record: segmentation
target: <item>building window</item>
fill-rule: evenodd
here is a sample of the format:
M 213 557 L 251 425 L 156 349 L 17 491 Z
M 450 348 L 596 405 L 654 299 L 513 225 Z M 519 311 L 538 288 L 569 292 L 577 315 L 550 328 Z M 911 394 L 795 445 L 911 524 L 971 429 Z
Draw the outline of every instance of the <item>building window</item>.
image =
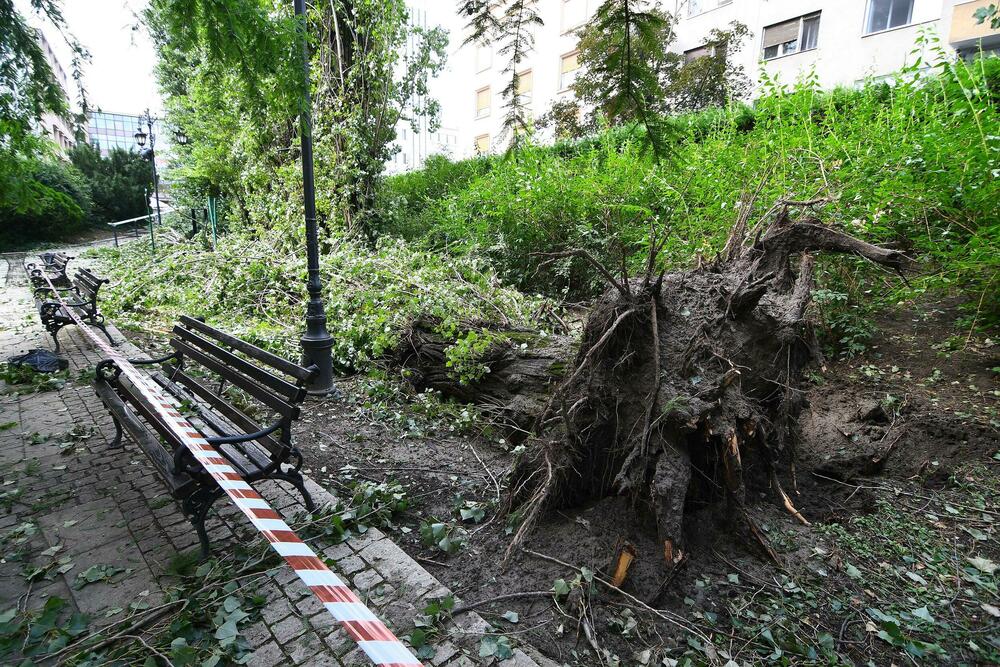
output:
M 578 52 L 574 52 L 561 57 L 560 75 L 559 86 L 560 90 L 568 90 L 575 80 L 579 69 Z
M 800 17 L 764 28 L 763 41 L 763 58 L 767 60 L 794 53 L 817 48 L 820 13 Z
M 703 57 L 707 57 L 713 55 L 714 49 L 708 45 L 704 45 L 684 52 L 685 62 L 688 63 Z
M 490 110 L 491 100 L 491 92 L 489 87 L 486 87 L 476 91 L 476 118 L 483 118 L 489 116 L 491 109 Z
M 870 0 L 866 24 L 866 34 L 878 32 L 905 25 L 911 22 L 913 4 L 913 0 Z
M 587 0 L 562 0 L 561 33 L 567 33 L 579 27 L 585 22 L 587 11 Z
M 489 134 L 484 134 L 476 137 L 475 140 L 475 147 L 477 155 L 484 155 L 489 153 L 490 149 L 490 138 Z
M 518 74 L 517 90 L 517 94 L 523 104 L 530 104 L 532 99 L 533 85 L 533 74 L 532 70 L 527 70 Z
M 476 71 L 477 73 L 485 71 L 491 68 L 492 64 L 492 49 L 487 45 L 476 45 Z

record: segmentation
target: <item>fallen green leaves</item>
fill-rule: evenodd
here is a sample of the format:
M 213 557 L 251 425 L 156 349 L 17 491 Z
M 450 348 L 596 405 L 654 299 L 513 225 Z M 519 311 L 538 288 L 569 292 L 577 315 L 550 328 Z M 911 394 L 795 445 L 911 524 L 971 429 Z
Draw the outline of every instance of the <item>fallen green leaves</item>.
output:
M 97 564 L 91 566 L 82 572 L 78 573 L 73 583 L 74 590 L 79 590 L 90 584 L 101 582 L 111 582 L 116 575 L 124 572 L 126 575 L 131 572 L 131 569 L 122 568 L 111 565 L 103 564 Z

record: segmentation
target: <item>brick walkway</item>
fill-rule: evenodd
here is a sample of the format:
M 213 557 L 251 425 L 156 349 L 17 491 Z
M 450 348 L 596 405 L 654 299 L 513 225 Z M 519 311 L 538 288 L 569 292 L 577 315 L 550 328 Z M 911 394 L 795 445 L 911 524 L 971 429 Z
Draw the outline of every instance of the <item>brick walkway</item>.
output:
M 95 366 L 100 354 L 74 326 L 60 332 L 64 358 L 69 359 L 71 380 L 60 390 L 18 396 L 0 395 L 0 425 L 15 424 L 0 432 L 0 498 L 11 507 L 0 514 L 0 547 L 13 537 L 35 531 L 28 539 L 29 564 L 42 567 L 67 556 L 74 567 L 63 574 L 52 570 L 48 577 L 29 586 L 24 575 L 25 563 L 0 559 L 0 612 L 19 604 L 28 609 L 40 608 L 49 597 L 58 596 L 99 624 L 120 620 L 135 600 L 154 605 L 163 599 L 166 567 L 179 552 L 197 548 L 197 536 L 135 445 L 126 438 L 126 450 L 108 450 L 106 444 L 115 433 L 111 420 L 86 379 L 77 376 Z M 250 665 L 369 665 L 366 658 L 288 568 L 280 567 L 257 591 L 268 600 L 258 620 L 239 628 L 255 651 Z M 427 600 L 449 594 L 449 590 L 379 531 L 371 528 L 364 537 L 333 545 L 314 544 L 320 552 L 335 562 L 335 570 L 399 636 L 407 634 Z M 0 259 L 0 361 L 32 348 L 51 348 L 51 340 L 40 326 L 19 258 Z M 479 615 L 469 613 L 457 618 L 429 665 L 480 665 L 478 642 L 489 627 Z M 215 552 L 224 552 L 228 543 L 261 540 L 233 506 L 220 499 L 207 524 Z M 302 510 L 298 497 L 274 482 L 256 486 L 287 518 Z M 77 575 L 93 565 L 111 565 L 130 570 L 125 574 L 75 590 L 72 585 Z M 533 652 L 534 660 L 520 649 L 503 665 L 528 667 L 551 663 Z M 309 481 L 311 492 L 319 505 L 336 501 L 329 493 Z M 143 356 L 112 329 L 126 356 Z

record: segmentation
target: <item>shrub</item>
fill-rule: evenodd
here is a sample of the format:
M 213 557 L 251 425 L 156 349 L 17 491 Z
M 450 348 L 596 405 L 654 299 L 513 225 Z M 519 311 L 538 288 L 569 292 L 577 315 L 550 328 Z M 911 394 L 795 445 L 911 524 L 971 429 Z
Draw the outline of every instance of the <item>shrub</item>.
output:
M 0 197 L 0 241 L 7 247 L 21 246 L 34 241 L 63 239 L 81 231 L 85 227 L 91 204 L 89 187 L 82 175 L 71 166 L 60 161 L 54 160 L 32 164 L 26 171 L 27 175 L 21 185 L 25 194 L 16 200 Z

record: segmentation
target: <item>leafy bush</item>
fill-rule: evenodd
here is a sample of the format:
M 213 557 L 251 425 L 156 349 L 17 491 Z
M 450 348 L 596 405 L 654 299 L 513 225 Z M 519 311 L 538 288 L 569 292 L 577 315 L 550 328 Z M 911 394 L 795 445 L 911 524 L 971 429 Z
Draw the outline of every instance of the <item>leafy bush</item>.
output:
M 73 164 L 89 182 L 93 200 L 93 210 L 89 217 L 92 222 L 105 223 L 128 219 L 147 213 L 146 189 L 152 190 L 152 174 L 149 161 L 136 153 L 114 147 L 106 158 L 102 157 L 98 149 L 82 142 L 74 146 L 69 155 Z
M 17 198 L 0 196 L 0 242 L 5 246 L 20 246 L 32 241 L 61 239 L 78 232 L 84 228 L 92 206 L 89 184 L 78 170 L 58 159 L 33 162 L 24 165 L 19 189 L 21 193 Z

